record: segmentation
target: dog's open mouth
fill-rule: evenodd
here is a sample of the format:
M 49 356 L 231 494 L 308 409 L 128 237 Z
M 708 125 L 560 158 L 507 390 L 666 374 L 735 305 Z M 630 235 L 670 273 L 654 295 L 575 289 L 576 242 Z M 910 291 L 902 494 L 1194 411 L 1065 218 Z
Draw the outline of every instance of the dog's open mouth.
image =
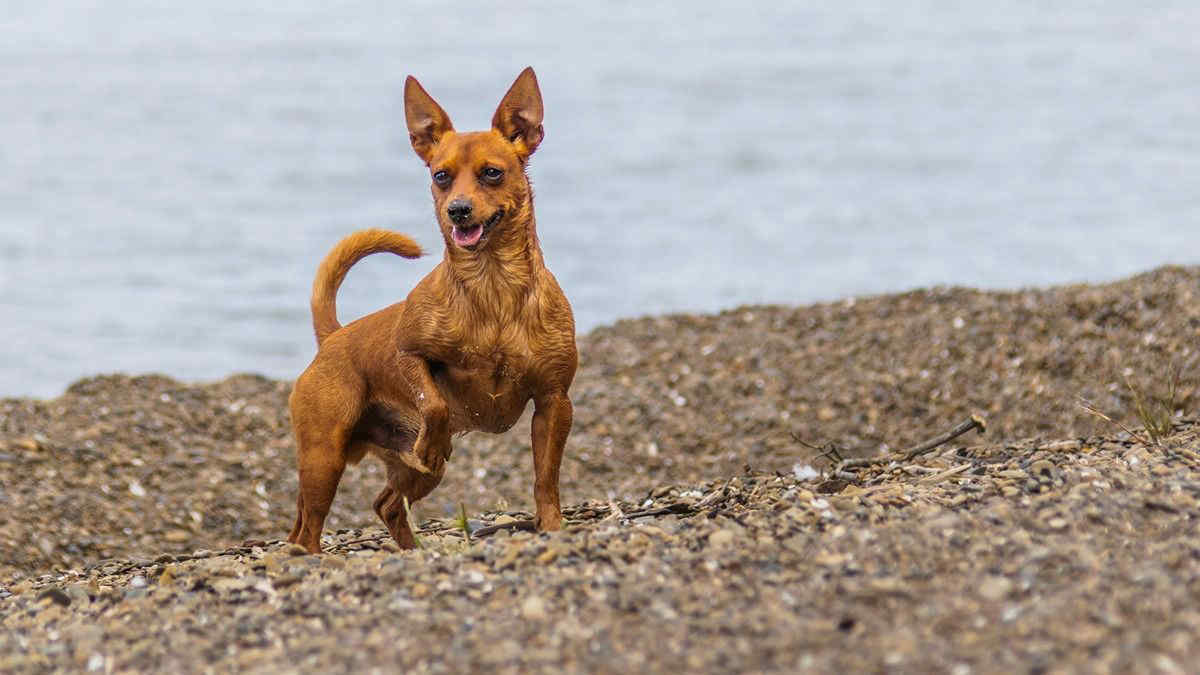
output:
M 504 209 L 498 209 L 488 220 L 482 223 L 474 223 L 466 225 L 455 225 L 452 229 L 452 238 L 457 246 L 471 251 L 476 248 L 482 240 L 500 220 L 504 214 Z

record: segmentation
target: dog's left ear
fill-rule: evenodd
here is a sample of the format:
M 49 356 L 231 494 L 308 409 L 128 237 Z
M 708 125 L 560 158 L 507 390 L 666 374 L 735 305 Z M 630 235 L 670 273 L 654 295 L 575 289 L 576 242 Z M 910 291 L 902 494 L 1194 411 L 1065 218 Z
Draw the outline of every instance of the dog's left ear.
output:
M 523 160 L 534 152 L 544 137 L 542 122 L 543 118 L 543 104 L 535 73 L 531 67 L 527 67 L 521 72 L 500 103 L 493 117 L 492 126 L 517 147 L 518 154 Z

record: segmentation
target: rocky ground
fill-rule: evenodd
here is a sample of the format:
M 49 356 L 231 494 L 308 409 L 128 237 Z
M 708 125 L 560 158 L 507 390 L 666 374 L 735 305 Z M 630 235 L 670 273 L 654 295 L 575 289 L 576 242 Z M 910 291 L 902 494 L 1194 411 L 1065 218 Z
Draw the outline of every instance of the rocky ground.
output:
M 527 423 L 507 435 L 459 438 L 446 482 L 417 510 L 425 532 L 421 551 L 396 553 L 376 525 L 369 505 L 383 478 L 369 460 L 344 477 L 322 556 L 297 555 L 281 542 L 294 517 L 295 467 L 285 405 L 289 384 L 248 375 L 196 386 L 156 376 L 105 376 L 81 381 L 56 400 L 0 400 L 0 671 L 83 670 L 281 671 L 399 669 L 423 672 L 566 670 L 584 672 L 866 670 L 993 672 L 1073 670 L 1189 672 L 1200 659 L 1194 636 L 1200 628 L 1200 428 L 1197 424 L 1197 349 L 1200 345 L 1200 268 L 1166 268 L 1114 284 L 1001 293 L 938 289 L 797 308 L 753 306 L 711 316 L 670 316 L 625 321 L 580 337 L 582 365 L 575 387 L 576 423 L 562 472 L 567 531 L 549 535 L 479 529 L 529 514 L 531 485 Z M 894 452 L 947 429 L 974 412 L 988 420 L 988 434 L 963 436 L 920 457 L 836 470 L 836 458 Z M 461 508 L 476 535 L 468 542 L 452 518 Z

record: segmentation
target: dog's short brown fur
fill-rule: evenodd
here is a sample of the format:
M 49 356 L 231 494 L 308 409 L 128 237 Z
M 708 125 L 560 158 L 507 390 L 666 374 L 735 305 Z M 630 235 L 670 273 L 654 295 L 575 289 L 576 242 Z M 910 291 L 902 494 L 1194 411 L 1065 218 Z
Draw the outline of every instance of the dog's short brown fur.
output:
M 435 210 L 446 247 L 443 261 L 411 291 L 407 299 L 341 327 L 336 318 L 335 293 L 350 267 L 365 255 L 385 251 L 412 258 L 422 253 L 407 236 L 384 230 L 357 231 L 338 243 L 318 267 L 311 300 L 318 354 L 296 383 L 290 401 L 299 468 L 298 514 L 289 540 L 318 553 L 322 529 L 344 468 L 371 452 L 387 466 L 387 483 L 373 507 L 401 548 L 415 546 L 405 507 L 429 494 L 443 477 L 453 434 L 476 430 L 498 433 L 509 429 L 533 400 L 532 439 L 536 525 L 541 531 L 561 528 L 558 482 L 560 461 L 573 418 L 568 392 L 577 364 L 573 316 L 567 300 L 544 263 L 537 237 L 526 164 L 543 137 L 541 96 L 533 70 L 526 68 L 515 81 L 494 114 L 491 131 L 456 133 L 444 111 L 411 76 L 405 84 L 405 110 L 412 147 L 431 170 Z

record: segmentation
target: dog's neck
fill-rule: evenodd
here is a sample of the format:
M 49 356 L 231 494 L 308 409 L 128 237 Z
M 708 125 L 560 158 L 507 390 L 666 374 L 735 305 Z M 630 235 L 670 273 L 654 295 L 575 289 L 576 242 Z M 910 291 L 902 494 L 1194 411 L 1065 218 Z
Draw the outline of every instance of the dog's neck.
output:
M 510 221 L 503 229 L 495 231 L 485 247 L 477 251 L 467 251 L 447 242 L 443 264 L 450 278 L 452 292 L 459 297 L 451 299 L 464 301 L 481 316 L 493 317 L 503 322 L 514 320 L 525 305 L 537 282 L 537 277 L 544 263 L 537 237 L 532 202 L 528 200 L 508 217 Z

